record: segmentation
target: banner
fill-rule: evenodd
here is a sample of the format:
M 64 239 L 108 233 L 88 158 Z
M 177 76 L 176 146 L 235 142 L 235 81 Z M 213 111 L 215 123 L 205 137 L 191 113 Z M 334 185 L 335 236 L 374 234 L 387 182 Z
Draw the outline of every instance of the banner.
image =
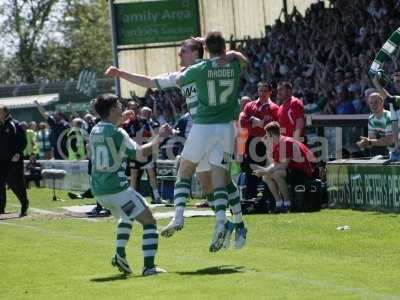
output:
M 76 103 L 62 104 L 57 104 L 54 108 L 58 111 L 71 113 L 72 112 L 86 112 L 90 111 L 90 103 L 88 102 L 80 102 Z
M 148 43 L 168 42 L 179 41 L 195 36 L 200 36 L 200 29 L 198 3 L 197 0 L 165 0 L 163 1 L 152 1 L 115 4 L 115 20 L 117 35 L 117 45 L 143 44 Z
M 88 69 L 84 69 L 80 72 L 77 85 L 77 90 L 89 97 L 93 97 L 96 93 L 97 87 L 96 75 L 96 71 L 94 70 Z
M 386 210 L 400 212 L 400 166 L 392 165 L 362 165 L 328 164 L 328 175 L 327 179 L 328 183 L 328 196 L 330 205 L 339 208 L 348 208 L 364 210 Z

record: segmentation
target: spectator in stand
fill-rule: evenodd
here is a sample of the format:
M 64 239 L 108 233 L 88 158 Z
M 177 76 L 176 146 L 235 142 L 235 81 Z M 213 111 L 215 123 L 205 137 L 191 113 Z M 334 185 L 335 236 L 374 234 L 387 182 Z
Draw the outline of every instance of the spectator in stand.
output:
M 32 121 L 29 123 L 29 127 L 32 131 L 37 132 L 38 128 L 37 123 L 34 121 Z
M 400 11 L 400 6 L 390 1 L 377 1 L 373 3 L 369 0 L 360 0 L 356 1 L 333 1 L 330 9 L 326 9 L 322 1 L 311 5 L 302 17 L 295 8 L 284 23 L 277 21 L 274 26 L 266 26 L 265 39 L 247 39 L 236 47 L 250 58 L 249 70 L 242 75 L 241 85 L 242 95 L 251 95 L 256 88 L 256 84 L 261 78 L 276 82 L 285 81 L 292 82 L 296 89 L 293 94 L 305 96 L 308 92 L 313 98 L 304 103 L 318 103 L 322 96 L 327 100 L 333 91 L 339 92 L 346 88 L 354 94 L 353 99 L 357 107 L 357 112 L 368 110 L 368 105 L 362 101 L 362 107 L 358 107 L 365 91 L 372 86 L 367 74 L 372 61 L 377 51 L 384 43 L 394 29 L 400 27 L 400 19 L 397 17 Z M 391 73 L 396 69 L 398 62 L 394 60 L 385 64 L 385 68 Z M 353 72 L 354 76 L 350 84 L 346 84 L 348 72 Z M 326 109 L 324 112 L 335 113 L 335 109 Z
M 35 103 L 38 110 L 44 119 L 46 119 L 50 127 L 49 139 L 52 150 L 52 155 L 54 159 L 67 159 L 68 154 L 67 147 L 67 141 L 66 137 L 70 127 L 69 123 L 67 122 L 63 113 L 61 112 L 57 112 L 53 115 L 51 115 L 45 111 L 45 110 L 36 100 Z M 61 140 L 58 147 L 58 141 L 60 137 Z
M 369 103 L 370 109 L 372 113 L 369 118 L 368 125 L 368 137 L 361 137 L 361 140 L 357 144 L 361 149 L 379 148 L 372 152 L 372 155 L 385 154 L 387 148 L 388 152 L 393 152 L 395 149 L 395 139 L 392 130 L 392 124 L 391 115 L 390 111 L 384 109 L 384 100 L 382 96 L 378 93 L 372 93 L 369 97 Z
M 344 89 L 339 92 L 337 96 L 336 109 L 336 114 L 341 115 L 350 114 L 354 114 L 356 111 L 353 105 L 352 96 L 351 98 L 352 94 L 346 89 Z
M 267 184 L 276 202 L 276 207 L 278 211 L 286 212 L 290 207 L 290 203 L 287 180 L 289 177 L 300 178 L 310 178 L 314 175 L 316 158 L 310 150 L 302 143 L 293 138 L 281 135 L 280 130 L 280 126 L 278 122 L 271 122 L 265 127 L 266 133 L 264 139 L 271 157 L 273 158 L 273 163 L 267 167 L 257 166 L 254 172 L 256 176 L 262 177 Z
M 267 161 L 265 144 L 262 142 L 262 138 L 265 134 L 264 126 L 270 122 L 278 120 L 278 115 L 279 107 L 271 101 L 270 97 L 272 90 L 272 86 L 268 82 L 262 81 L 258 83 L 258 99 L 250 102 L 244 107 L 244 111 L 240 115 L 240 123 L 241 127 L 246 128 L 249 132 L 249 136 L 246 143 L 245 157 L 242 168 L 246 175 L 246 199 L 251 199 L 257 197 L 257 189 L 260 179 L 253 175 L 253 165 L 260 165 L 265 166 Z
M 91 114 L 89 113 L 84 116 L 85 125 L 85 129 L 87 133 L 87 134 L 91 134 L 90 133 L 92 129 L 95 125 L 96 124 L 95 119 L 95 117 Z
M 127 108 L 125 109 L 133 111 L 134 114 L 135 112 L 135 115 L 139 115 L 139 104 L 135 101 L 129 101 L 127 105 Z
M 46 159 L 46 160 L 51 158 L 51 147 L 49 139 L 49 131 L 45 122 L 40 122 L 39 125 L 39 129 L 37 133 L 37 138 L 39 154 L 39 159 Z
M 288 82 L 282 82 L 278 84 L 278 94 L 277 96 L 280 101 L 280 106 L 278 112 L 278 121 L 280 125 L 282 135 L 295 138 L 299 141 L 303 142 L 304 138 L 304 109 L 303 102 L 299 99 L 293 96 L 293 90 L 292 85 Z

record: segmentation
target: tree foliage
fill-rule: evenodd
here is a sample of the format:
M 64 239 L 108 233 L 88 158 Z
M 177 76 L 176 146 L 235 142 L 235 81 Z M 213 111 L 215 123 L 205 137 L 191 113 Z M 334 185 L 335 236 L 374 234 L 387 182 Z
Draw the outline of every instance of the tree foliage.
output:
M 7 37 L 9 42 L 7 46 L 12 48 L 9 50 L 15 50 L 13 58 L 15 62 L 13 71 L 20 77 L 21 81 L 32 82 L 35 80 L 35 72 L 36 64 L 35 57 L 38 51 L 39 42 L 45 33 L 43 30 L 53 8 L 57 0 L 27 0 L 23 1 L 19 0 L 3 0 L 1 6 L 1 12 L 5 19 L 1 27 L 3 34 Z
M 46 80 L 52 81 L 61 80 L 77 79 L 81 69 L 89 67 L 95 69 L 99 74 L 103 73 L 105 68 L 111 63 L 112 58 L 110 28 L 108 18 L 108 5 L 106 0 L 3 0 L 0 5 L 0 13 L 5 17 L 5 21 L 0 27 L 0 33 L 5 37 L 6 55 L 0 59 L 0 78 L 2 83 L 8 83 L 17 79 L 22 82 L 32 82 Z M 3 69 L 11 65 L 9 70 Z

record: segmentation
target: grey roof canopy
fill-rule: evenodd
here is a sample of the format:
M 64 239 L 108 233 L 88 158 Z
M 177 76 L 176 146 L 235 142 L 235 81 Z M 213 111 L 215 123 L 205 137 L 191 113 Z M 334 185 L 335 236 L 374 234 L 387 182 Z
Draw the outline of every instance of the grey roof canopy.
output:
M 24 108 L 35 107 L 34 101 L 37 100 L 41 105 L 46 106 L 52 103 L 60 101 L 59 100 L 59 94 L 40 94 L 42 95 L 38 95 L 22 96 L 12 97 L 0 98 L 0 104 L 7 106 L 10 109 L 15 109 Z

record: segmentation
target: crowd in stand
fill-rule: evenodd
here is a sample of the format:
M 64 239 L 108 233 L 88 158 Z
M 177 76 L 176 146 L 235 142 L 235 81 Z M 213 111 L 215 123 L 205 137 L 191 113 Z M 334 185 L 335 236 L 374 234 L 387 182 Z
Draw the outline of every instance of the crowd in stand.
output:
M 231 43 L 231 48 L 236 48 L 248 56 L 250 63 L 246 71 L 242 73 L 241 96 L 247 96 L 251 99 L 257 99 L 257 85 L 261 80 L 272 83 L 273 90 L 271 96 L 272 101 L 280 104 L 277 95 L 277 83 L 285 81 L 293 84 L 293 94 L 303 101 L 305 113 L 342 114 L 370 113 L 366 100 L 373 86 L 368 74 L 368 69 L 374 56 L 395 28 L 400 27 L 400 20 L 397 16 L 400 12 L 400 1 L 364 0 L 355 1 L 333 0 L 327 9 L 322 1 L 310 6 L 303 17 L 295 8 L 284 23 L 279 20 L 272 26 L 267 26 L 264 39 L 248 39 L 241 43 Z M 73 118 L 69 124 L 60 112 L 52 116 L 44 116 L 47 122 L 22 124 L 28 135 L 28 144 L 25 155 L 27 159 L 33 152 L 39 159 L 60 158 L 60 154 L 51 150 L 56 148 L 57 139 L 61 132 L 67 131 L 74 135 L 80 131 L 89 133 L 95 122 L 94 115 L 88 114 L 83 118 Z M 165 123 L 175 125 L 187 111 L 184 98 L 178 89 L 171 89 L 164 91 L 148 89 L 144 97 L 132 96 L 135 108 L 139 111 L 144 107 L 150 108 L 152 112 L 152 119 L 161 125 Z M 75 143 L 62 151 L 70 159 L 79 159 L 87 157 L 83 145 Z M 385 66 L 390 75 L 400 68 L 395 59 Z M 125 101 L 127 109 L 131 109 L 128 104 L 129 99 Z
M 324 8 L 323 2 L 311 5 L 303 17 L 295 10 L 288 17 L 287 22 L 283 23 L 278 20 L 274 26 L 266 26 L 266 38 L 258 40 L 249 39 L 242 43 L 234 46 L 245 53 L 252 62 L 247 72 L 243 74 L 243 82 L 242 95 L 255 95 L 257 82 L 264 80 L 275 82 L 282 81 L 289 81 L 293 83 L 294 89 L 294 94 L 304 101 L 306 113 L 343 114 L 368 113 L 368 107 L 365 101 L 364 92 L 373 86 L 368 77 L 368 70 L 375 55 L 393 31 L 400 27 L 400 1 L 387 0 L 383 1 L 371 0 L 348 1 L 344 0 L 331 1 L 331 8 Z M 399 67 L 397 61 L 393 60 L 385 66 L 390 75 Z

